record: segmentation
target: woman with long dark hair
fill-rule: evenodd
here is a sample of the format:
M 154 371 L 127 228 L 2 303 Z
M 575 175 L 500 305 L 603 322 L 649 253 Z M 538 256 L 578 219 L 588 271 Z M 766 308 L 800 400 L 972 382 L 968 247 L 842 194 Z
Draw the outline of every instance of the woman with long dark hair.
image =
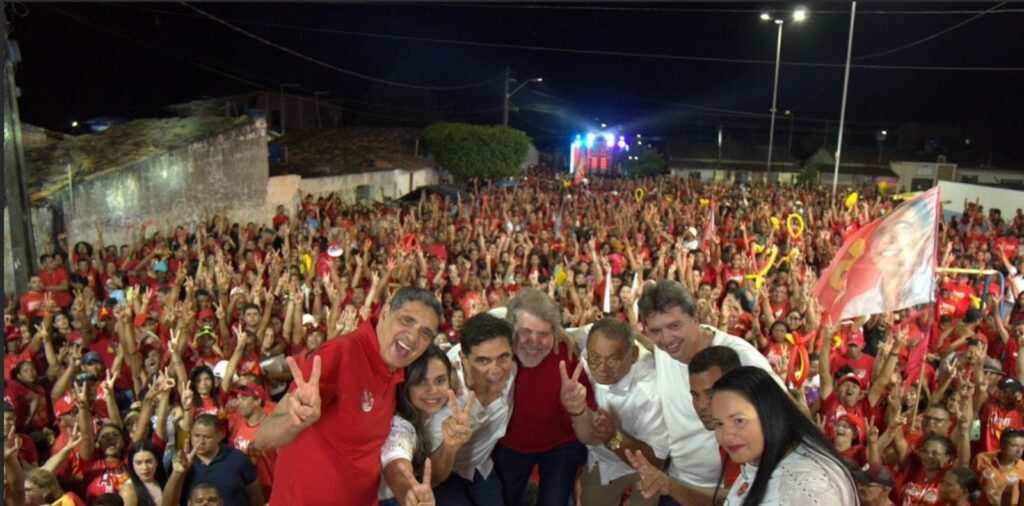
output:
M 820 430 L 797 406 L 789 396 L 766 371 L 755 367 L 745 366 L 731 371 L 717 381 L 713 387 L 712 408 L 717 441 L 734 462 L 742 464 L 741 473 L 730 490 L 725 505 L 732 506 L 811 504 L 845 506 L 859 504 L 858 495 L 851 475 Z
M 130 481 L 130 486 L 121 486 L 120 495 L 124 502 L 125 506 L 160 506 L 162 497 L 163 488 L 167 481 L 166 473 L 161 463 L 161 453 L 153 443 L 147 440 L 142 440 L 132 445 L 128 459 L 128 469 Z
M 387 506 L 406 504 L 410 492 L 417 484 L 410 477 L 423 482 L 430 483 L 426 475 L 432 471 L 427 461 L 435 445 L 429 429 L 429 420 L 454 398 L 452 387 L 452 366 L 447 356 L 438 346 L 431 344 L 424 353 L 405 369 L 405 382 L 398 387 L 395 415 L 393 419 L 391 433 L 381 449 L 382 480 L 378 495 L 382 505 Z M 445 422 L 444 441 L 437 443 L 456 449 L 466 442 L 471 434 L 467 417 L 461 420 L 457 404 L 452 404 L 452 416 Z

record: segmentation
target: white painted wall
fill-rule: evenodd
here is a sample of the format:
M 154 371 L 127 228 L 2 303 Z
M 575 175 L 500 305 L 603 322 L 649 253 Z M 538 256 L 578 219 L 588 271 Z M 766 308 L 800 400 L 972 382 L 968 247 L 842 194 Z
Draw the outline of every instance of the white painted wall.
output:
M 1001 209 L 1004 219 L 1013 215 L 1018 208 L 1024 208 L 1024 191 L 1018 191 L 995 187 L 945 181 L 941 181 L 938 185 L 940 189 L 944 212 L 962 213 L 964 209 L 964 199 L 973 202 L 977 199 L 982 206 L 986 209 L 996 208 Z

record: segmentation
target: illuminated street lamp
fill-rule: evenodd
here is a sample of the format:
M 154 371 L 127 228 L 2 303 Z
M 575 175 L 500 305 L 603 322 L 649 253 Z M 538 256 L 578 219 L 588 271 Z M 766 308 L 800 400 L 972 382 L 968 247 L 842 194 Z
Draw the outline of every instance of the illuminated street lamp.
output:
M 509 89 L 510 83 L 514 82 L 514 79 L 510 77 L 510 70 L 506 67 L 506 72 L 504 92 L 503 111 L 503 125 L 508 127 L 509 111 L 509 106 L 510 98 L 528 84 L 536 82 L 537 83 L 543 82 L 543 78 L 539 77 L 530 79 L 522 83 L 510 92 Z
M 786 19 L 773 17 L 770 13 L 765 12 L 760 15 L 760 19 L 764 21 L 772 21 L 778 26 L 777 35 L 777 46 L 772 100 L 770 133 L 766 171 L 766 179 L 770 181 L 773 150 L 775 119 L 777 111 L 777 97 L 781 50 L 782 36 L 782 29 Z M 805 8 L 799 7 L 793 13 L 792 18 L 794 22 L 801 22 L 807 19 L 808 14 Z

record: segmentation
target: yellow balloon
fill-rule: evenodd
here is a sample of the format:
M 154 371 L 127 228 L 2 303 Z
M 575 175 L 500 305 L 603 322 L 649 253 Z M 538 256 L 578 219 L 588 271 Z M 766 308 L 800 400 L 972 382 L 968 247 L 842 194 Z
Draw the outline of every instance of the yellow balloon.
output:
M 888 182 L 886 181 L 881 181 L 878 186 L 881 193 L 886 193 L 888 189 Z
M 701 207 L 706 207 L 708 206 L 710 202 L 709 199 L 706 199 L 702 198 L 698 200 Z
M 850 209 L 857 204 L 859 197 L 858 192 L 853 192 L 846 198 L 845 203 L 845 208 Z
M 752 248 L 755 254 L 758 254 L 764 251 L 765 247 L 763 245 L 756 243 L 754 243 Z
M 571 186 L 571 181 L 569 180 L 563 180 L 563 186 L 565 189 L 569 189 Z
M 805 229 L 805 223 L 801 215 L 796 213 L 791 213 L 787 218 L 787 230 L 790 236 L 795 239 L 801 237 Z M 794 230 L 793 224 L 794 220 L 800 227 Z
M 567 278 L 567 274 L 566 271 L 560 271 L 556 273 L 555 278 L 556 285 L 560 285 L 564 283 Z
M 634 195 L 637 202 L 640 203 L 643 199 L 646 192 L 643 188 L 639 188 L 635 191 Z
M 773 229 L 778 230 L 780 229 L 781 223 L 779 219 L 779 218 L 772 216 L 770 219 Z

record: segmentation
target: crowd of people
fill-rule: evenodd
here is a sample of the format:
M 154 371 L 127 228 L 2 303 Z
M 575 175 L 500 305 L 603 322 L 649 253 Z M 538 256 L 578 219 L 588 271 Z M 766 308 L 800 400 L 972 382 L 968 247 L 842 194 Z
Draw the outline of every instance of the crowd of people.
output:
M 469 200 L 427 197 L 408 205 L 345 202 L 339 195 L 305 196 L 295 210 L 282 207 L 264 223 L 231 223 L 224 209 L 199 222 L 140 228 L 131 244 L 109 245 L 98 230 L 94 241 L 60 242 L 43 255 L 25 293 L 7 295 L 5 307 L 4 503 L 15 505 L 319 505 L 537 505 L 858 504 L 1021 504 L 1024 470 L 1024 353 L 1024 212 L 1008 216 L 974 202 L 938 225 L 934 302 L 845 321 L 829 321 L 812 290 L 847 238 L 900 205 L 878 187 L 861 187 L 856 203 L 821 189 L 714 183 L 671 177 L 630 180 L 598 179 L 572 186 L 548 171 L 534 171 L 514 187 L 474 189 Z

